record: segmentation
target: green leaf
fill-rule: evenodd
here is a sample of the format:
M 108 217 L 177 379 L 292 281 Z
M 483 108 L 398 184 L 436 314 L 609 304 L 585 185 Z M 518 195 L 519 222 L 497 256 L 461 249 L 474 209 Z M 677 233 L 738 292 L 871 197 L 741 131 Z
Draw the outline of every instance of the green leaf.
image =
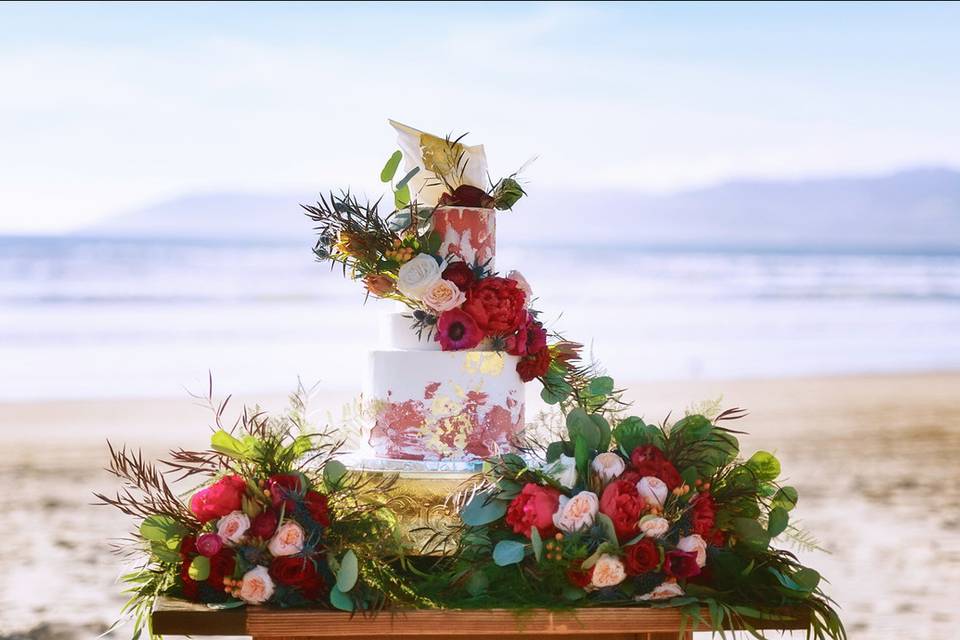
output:
M 712 423 L 704 416 L 697 414 L 687 416 L 675 423 L 671 429 L 671 436 L 679 435 L 687 442 L 692 442 L 704 439 L 709 435 L 713 428 Z
M 574 455 L 578 478 L 583 479 L 588 478 L 588 467 L 589 449 L 584 438 L 578 435 L 574 440 Z
M 182 560 L 178 550 L 169 548 L 164 542 L 152 541 L 150 543 L 152 557 L 161 562 L 173 564 L 180 563 Z
M 507 502 L 502 500 L 492 499 L 490 492 L 477 492 L 461 511 L 460 515 L 462 520 L 466 525 L 474 527 L 489 524 L 503 517 L 506 513 L 508 506 Z
M 563 598 L 568 601 L 576 601 L 582 599 L 586 596 L 586 592 L 581 588 L 568 584 L 563 586 L 562 595 Z
M 774 481 L 780 474 L 781 470 L 780 464 L 776 457 L 768 452 L 762 451 L 757 451 L 746 463 L 747 467 L 751 469 L 759 481 L 764 482 Z
M 599 447 L 602 436 L 599 425 L 581 408 L 576 406 L 567 416 L 566 421 L 568 432 L 572 441 L 575 441 L 578 436 L 583 438 L 588 448 L 595 450 Z
M 787 511 L 780 507 L 774 507 L 770 512 L 768 518 L 768 533 L 771 538 L 774 538 L 781 534 L 787 527 L 789 522 L 789 515 Z
M 793 486 L 784 486 L 777 491 L 772 500 L 773 506 L 781 508 L 789 512 L 795 507 L 798 501 L 798 492 Z
M 396 184 L 395 189 L 399 190 L 407 186 L 409 180 L 415 176 L 420 171 L 420 167 L 415 167 L 411 170 Z
M 341 592 L 346 593 L 350 591 L 355 585 L 357 581 L 359 573 L 359 565 L 357 557 L 352 550 L 347 550 L 340 563 L 340 567 L 337 573 L 336 586 Z
M 561 455 L 565 455 L 565 444 L 559 440 L 551 443 L 547 446 L 546 453 L 546 463 L 552 463 L 559 459 Z
M 595 413 L 589 415 L 590 420 L 595 424 L 600 434 L 600 439 L 597 447 L 595 448 L 599 451 L 605 451 L 609 449 L 612 434 L 609 422 L 600 414 Z
M 757 550 L 765 550 L 769 545 L 770 537 L 766 530 L 755 519 L 739 517 L 740 518 L 733 518 L 734 529 L 738 537 L 749 546 Z
M 525 193 L 520 184 L 514 178 L 505 178 L 500 181 L 495 196 L 495 208 L 501 210 L 511 209 L 512 207 Z
M 239 440 L 223 430 L 218 430 L 211 436 L 211 448 L 218 452 L 239 460 L 244 460 L 248 457 L 249 453 L 248 447 Z
M 442 237 L 437 231 L 431 231 L 426 237 L 424 246 L 425 252 L 434 255 L 438 253 L 442 242 Z
M 596 517 L 597 521 L 603 529 L 606 537 L 609 542 L 618 547 L 619 545 L 614 524 L 611 518 L 607 515 L 603 513 L 598 513 Z
M 493 558 L 495 563 L 499 566 L 507 566 L 521 562 L 525 554 L 525 544 L 511 540 L 502 540 L 493 548 Z
M 162 515 L 151 515 L 144 519 L 139 528 L 140 534 L 146 540 L 163 544 L 168 548 L 175 550 L 179 548 L 180 541 L 187 531 L 186 527 L 170 516 Z
M 346 474 L 347 470 L 346 466 L 341 462 L 337 460 L 328 460 L 324 466 L 323 473 L 324 481 L 327 486 L 332 489 L 339 487 L 340 483 Z
M 614 390 L 614 380 L 608 376 L 604 376 L 600 377 L 594 378 L 587 384 L 586 389 L 590 395 L 601 396 L 609 395 Z
M 547 405 L 554 405 L 560 403 L 565 397 L 558 395 L 551 387 L 545 386 L 541 389 L 540 397 Z
M 543 542 L 537 527 L 531 527 L 530 534 L 531 532 L 531 543 L 535 559 L 539 563 L 541 560 L 543 549 Z
M 188 570 L 188 574 L 190 578 L 196 581 L 204 581 L 209 577 L 210 571 L 210 561 L 208 557 L 199 555 L 192 560 Z
M 813 569 L 805 567 L 803 567 L 793 574 L 793 580 L 804 590 L 810 592 L 814 591 L 821 581 L 821 577 L 819 573 Z
M 473 596 L 477 596 L 485 592 L 489 585 L 489 580 L 486 575 L 486 574 L 481 571 L 476 571 L 471 575 L 466 584 L 466 589 L 469 594 Z
M 664 445 L 663 435 L 659 428 L 653 425 L 648 425 L 639 417 L 631 416 L 621 421 L 613 431 L 613 437 L 624 454 L 629 456 L 636 447 L 646 445 L 653 445 L 662 449 Z
M 338 587 L 334 586 L 331 590 L 330 595 L 330 603 L 337 609 L 348 612 L 352 612 L 354 609 L 354 602 L 348 595 L 341 591 Z
M 381 182 L 386 183 L 390 182 L 394 177 L 402 159 L 402 152 L 398 150 L 393 153 L 385 164 L 380 175 Z
M 409 185 L 405 185 L 401 188 L 396 190 L 394 193 L 395 208 L 402 209 L 410 204 L 410 194 Z M 410 219 L 408 214 L 407 220 Z

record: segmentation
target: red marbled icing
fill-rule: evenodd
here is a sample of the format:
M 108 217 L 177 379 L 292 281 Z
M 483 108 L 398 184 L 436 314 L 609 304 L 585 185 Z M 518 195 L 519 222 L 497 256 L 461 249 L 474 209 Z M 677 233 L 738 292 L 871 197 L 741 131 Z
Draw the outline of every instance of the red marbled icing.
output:
M 402 402 L 387 402 L 379 412 L 370 436 L 370 443 L 378 457 L 409 460 L 473 459 L 488 457 L 498 451 L 510 451 L 513 437 L 524 425 L 522 408 L 519 413 L 515 422 L 510 409 L 499 405 L 488 406 L 490 401 L 486 393 L 469 391 L 458 413 L 431 421 L 428 401 L 434 397 L 439 385 L 435 382 L 425 385 L 423 401 L 413 399 Z M 435 432 L 441 446 L 435 446 L 435 439 L 423 436 L 427 430 Z M 516 399 L 507 398 L 508 407 L 516 406 Z M 459 439 L 464 441 L 462 449 L 456 445 Z
M 439 233 L 443 240 L 439 252 L 442 258 L 454 254 L 470 264 L 483 264 L 494 259 L 495 253 L 495 210 L 489 209 L 453 207 L 437 207 L 432 216 L 432 229 Z

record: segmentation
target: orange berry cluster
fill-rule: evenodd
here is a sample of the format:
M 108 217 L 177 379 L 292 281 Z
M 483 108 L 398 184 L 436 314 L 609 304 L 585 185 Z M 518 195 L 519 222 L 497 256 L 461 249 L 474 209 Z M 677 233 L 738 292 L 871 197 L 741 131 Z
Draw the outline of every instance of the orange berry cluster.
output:
M 385 252 L 386 257 L 400 263 L 404 263 L 412 259 L 415 254 L 414 248 L 410 246 L 403 246 L 402 240 L 396 239 L 393 243 L 393 248 Z
M 555 536 L 556 543 L 552 540 L 547 541 L 545 545 L 546 553 L 546 559 L 558 561 L 562 560 L 563 554 L 562 544 L 563 534 L 558 532 Z
M 701 479 L 696 479 L 695 484 L 698 488 L 698 490 L 703 491 L 709 491 L 711 486 L 709 482 L 704 483 Z
M 242 584 L 242 580 L 234 579 L 230 577 L 224 577 L 223 582 L 225 592 L 229 595 L 235 598 L 239 598 L 240 596 Z
M 676 488 L 671 492 L 676 496 L 681 496 L 685 495 L 691 491 L 690 485 L 684 484 L 681 486 Z

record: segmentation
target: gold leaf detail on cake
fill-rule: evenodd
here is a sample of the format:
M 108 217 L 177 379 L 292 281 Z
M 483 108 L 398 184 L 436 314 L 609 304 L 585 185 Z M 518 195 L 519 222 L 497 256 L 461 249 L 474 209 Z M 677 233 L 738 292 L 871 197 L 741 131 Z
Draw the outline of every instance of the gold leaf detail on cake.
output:
M 499 376 L 503 371 L 505 364 L 505 359 L 502 354 L 495 352 L 467 352 L 465 356 L 463 368 L 467 373 L 479 373 L 484 375 Z
M 433 398 L 430 408 L 431 414 L 438 417 L 452 415 L 460 411 L 461 404 L 452 398 L 445 396 L 438 395 Z

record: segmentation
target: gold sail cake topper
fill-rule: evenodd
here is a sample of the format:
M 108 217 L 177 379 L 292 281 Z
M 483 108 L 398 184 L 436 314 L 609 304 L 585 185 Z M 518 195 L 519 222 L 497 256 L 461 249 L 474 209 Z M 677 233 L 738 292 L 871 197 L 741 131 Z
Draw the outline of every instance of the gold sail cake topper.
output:
M 425 206 L 436 206 L 441 195 L 450 187 L 455 188 L 464 184 L 484 189 L 489 186 L 486 157 L 483 145 L 466 146 L 416 129 L 393 120 L 387 120 L 398 133 L 398 143 L 403 153 L 406 172 L 417 168 L 421 169 L 409 182 L 411 198 Z

